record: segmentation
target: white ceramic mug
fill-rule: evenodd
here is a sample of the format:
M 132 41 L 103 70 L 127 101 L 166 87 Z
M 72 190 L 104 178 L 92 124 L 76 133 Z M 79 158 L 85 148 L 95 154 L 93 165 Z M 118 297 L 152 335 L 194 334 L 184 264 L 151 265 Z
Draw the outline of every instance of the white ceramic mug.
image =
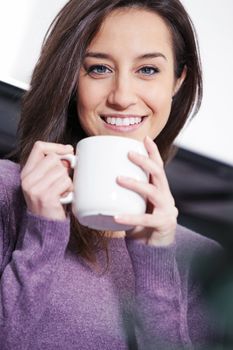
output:
M 143 182 L 148 182 L 148 176 L 140 167 L 131 162 L 128 158 L 129 151 L 133 151 L 148 156 L 148 155 L 143 143 L 133 139 L 117 136 L 92 136 L 81 140 L 77 145 L 76 150 L 76 155 L 70 155 L 62 156 L 61 158 L 69 161 L 74 171 L 74 192 L 61 199 L 62 204 L 72 203 L 72 209 L 74 214 L 82 225 L 99 230 L 110 230 L 114 231 L 121 230 L 128 230 L 133 227 L 116 223 L 114 220 L 114 215 L 125 214 L 133 214 L 135 215 L 144 213 L 146 209 L 146 203 L 144 198 L 135 192 L 124 188 L 117 184 L 116 179 L 119 175 L 130 177 Z

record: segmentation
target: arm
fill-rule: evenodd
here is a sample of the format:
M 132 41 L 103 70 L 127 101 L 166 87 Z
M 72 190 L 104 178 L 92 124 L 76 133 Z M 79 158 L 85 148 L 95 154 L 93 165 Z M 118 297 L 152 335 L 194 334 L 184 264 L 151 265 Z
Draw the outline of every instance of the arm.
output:
M 178 270 L 176 262 L 176 244 L 174 243 L 165 247 L 156 247 L 147 246 L 131 239 L 126 239 L 128 249 L 131 259 L 135 276 L 135 307 L 133 313 L 138 349 L 153 350 L 151 349 L 166 350 L 191 349 L 191 342 L 189 338 L 186 311 L 187 300 L 182 296 L 180 276 Z
M 213 350 L 212 349 L 225 347 L 225 331 L 227 330 L 226 315 L 230 315 L 231 300 L 231 293 L 230 289 L 228 290 L 229 283 L 226 279 L 226 271 L 232 268 L 224 249 L 216 242 L 199 235 L 191 232 L 187 229 L 181 228 L 182 232 L 187 231 L 186 240 L 184 236 L 180 238 L 186 243 L 186 257 L 183 252 L 181 276 L 182 280 L 188 281 L 187 288 L 184 284 L 188 297 L 187 320 L 190 337 L 193 343 L 199 349 Z M 189 273 L 186 278 L 188 266 Z M 190 247 L 193 247 L 192 252 Z
M 33 149 L 21 174 L 22 188 L 28 209 L 22 211 L 21 207 L 23 202 L 18 201 L 14 206 L 14 201 L 19 193 L 13 195 L 12 185 L 7 179 L 7 174 L 1 173 L 0 196 L 0 246 L 1 268 L 0 295 L 0 342 L 2 350 L 28 349 L 35 327 L 46 309 L 49 299 L 55 273 L 60 263 L 62 263 L 69 238 L 70 224 L 60 203 L 59 199 L 62 193 L 69 190 L 70 179 L 56 153 L 62 152 L 67 153 L 67 147 L 60 145 L 40 143 Z M 21 211 L 20 222 L 16 227 L 13 217 L 17 211 Z M 11 247 L 9 255 L 9 246 Z
M 15 196 L 19 197 L 19 192 L 11 188 L 16 184 L 9 184 L 6 188 L 5 179 L 12 177 L 12 169 L 8 171 L 1 169 L 0 180 L 0 274 L 0 350 L 23 349 L 28 349 L 28 344 L 38 321 L 46 308 L 50 289 L 53 279 L 54 274 L 60 262 L 62 261 L 69 236 L 69 220 L 63 221 L 54 221 L 36 216 L 28 212 L 16 217 L 20 224 L 15 221 L 15 210 L 20 210 L 23 205 L 22 201 L 16 201 Z M 16 226 L 19 226 L 19 233 Z
M 178 225 L 176 232 L 176 239 L 174 243 L 165 247 L 157 247 L 147 246 L 131 239 L 126 239 L 128 250 L 131 258 L 135 276 L 135 326 L 139 349 L 179 350 L 186 349 L 212 350 L 217 346 L 222 347 L 224 343 L 225 316 L 222 310 L 224 305 L 230 307 L 229 299 L 223 304 L 222 296 L 228 297 L 222 281 L 226 268 L 225 252 L 217 243 Z
M 175 350 L 177 344 L 177 350 L 190 343 L 188 334 L 182 330 L 187 329 L 186 324 L 187 320 L 183 316 L 182 301 L 180 279 L 176 261 L 176 253 L 175 234 L 177 223 L 177 211 L 174 200 L 171 194 L 165 173 L 163 163 L 157 147 L 151 139 L 146 136 L 144 143 L 148 153 L 148 157 L 143 156 L 133 153 L 129 153 L 129 159 L 144 170 L 149 176 L 149 183 L 143 183 L 135 180 L 119 177 L 118 182 L 120 185 L 136 192 L 147 199 L 147 210 L 145 214 L 136 216 L 130 215 L 122 215 L 115 218 L 117 222 L 131 225 L 135 228 L 127 233 L 127 243 L 133 266 L 135 277 L 135 296 L 136 296 L 134 313 L 137 338 L 139 349 L 153 349 L 170 350 L 172 345 Z
M 0 321 L 0 342 L 2 350 L 21 349 L 27 349 L 31 336 L 33 336 L 34 329 L 38 321 L 45 310 L 49 296 L 50 289 L 53 282 L 54 273 L 64 256 L 69 230 L 69 222 L 50 222 L 33 216 L 29 213 L 25 219 L 25 226 L 22 227 L 24 237 L 22 243 L 12 253 L 11 261 L 7 264 L 2 273 L 0 284 L 0 295 L 1 299 L 0 310 L 1 323 Z M 2 226 L 0 234 L 2 237 Z
M 175 233 L 177 229 L 177 217 L 178 213 L 169 186 L 164 169 L 163 162 L 155 143 L 146 136 L 144 143 L 148 153 L 148 157 L 135 154 L 128 154 L 131 161 L 142 168 L 149 176 L 149 183 L 143 183 L 133 179 L 119 178 L 118 183 L 122 186 L 136 192 L 147 199 L 147 210 L 145 214 L 136 216 L 128 215 L 122 215 L 115 218 L 116 222 L 134 226 L 134 229 L 127 233 L 128 248 L 132 260 L 136 281 L 136 298 L 135 309 L 140 348 L 143 349 L 143 343 L 148 343 L 148 349 L 154 348 L 153 342 L 158 342 L 155 346 L 164 350 L 190 348 L 192 343 L 190 333 L 190 326 L 187 321 L 188 312 L 194 313 L 188 317 L 192 318 L 195 313 L 197 304 L 189 293 L 187 289 L 190 265 L 180 259 L 180 250 L 185 253 L 190 244 L 177 244 L 177 235 L 175 241 Z M 202 323 L 197 331 L 205 338 L 206 333 Z M 186 270 L 182 275 L 182 264 Z

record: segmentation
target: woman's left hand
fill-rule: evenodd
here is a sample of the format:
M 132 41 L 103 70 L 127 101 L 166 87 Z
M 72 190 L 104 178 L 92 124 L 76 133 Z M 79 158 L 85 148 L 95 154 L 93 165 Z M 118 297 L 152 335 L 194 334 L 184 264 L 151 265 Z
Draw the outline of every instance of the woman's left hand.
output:
M 145 214 L 139 215 L 123 215 L 115 217 L 115 221 L 119 223 L 135 226 L 135 228 L 126 232 L 126 235 L 142 241 L 147 244 L 157 246 L 166 246 L 170 244 L 174 241 L 175 231 L 177 223 L 178 210 L 175 206 L 175 201 L 170 191 L 162 160 L 157 147 L 153 140 L 148 137 L 146 137 L 144 141 L 145 147 L 148 153 L 149 157 L 144 156 L 137 153 L 129 152 L 129 159 L 144 170 L 149 176 L 149 183 L 145 183 L 126 177 L 118 177 L 117 182 L 121 186 L 136 192 L 145 198 L 147 202 L 147 210 Z

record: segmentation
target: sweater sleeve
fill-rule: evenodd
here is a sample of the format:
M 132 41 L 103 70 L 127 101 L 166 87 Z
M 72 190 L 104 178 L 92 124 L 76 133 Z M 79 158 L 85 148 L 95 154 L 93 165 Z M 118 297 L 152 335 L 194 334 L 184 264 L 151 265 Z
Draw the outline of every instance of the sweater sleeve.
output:
M 0 338 L 1 350 L 5 350 L 28 349 L 28 345 L 37 324 L 46 307 L 54 274 L 60 262 L 62 261 L 69 238 L 69 220 L 63 221 L 51 221 L 44 218 L 35 216 L 28 212 L 23 215 L 22 220 L 19 225 L 19 235 L 20 239 L 16 240 L 10 255 L 6 262 L 5 255 L 10 253 L 6 243 L 9 239 L 9 236 L 14 235 L 14 229 L 11 225 L 12 210 L 13 206 L 9 197 L 10 190 L 6 191 L 3 182 L 0 185 L 0 259 L 1 263 L 0 296 Z
M 135 240 L 126 239 L 127 246 L 131 259 L 135 276 L 135 305 L 133 313 L 134 317 L 135 331 L 139 350 L 145 349 L 149 350 L 156 349 L 162 350 L 179 349 L 191 349 L 191 342 L 187 330 L 187 320 L 182 298 L 181 283 L 176 260 L 176 244 L 174 243 L 167 247 L 152 247 L 139 243 Z

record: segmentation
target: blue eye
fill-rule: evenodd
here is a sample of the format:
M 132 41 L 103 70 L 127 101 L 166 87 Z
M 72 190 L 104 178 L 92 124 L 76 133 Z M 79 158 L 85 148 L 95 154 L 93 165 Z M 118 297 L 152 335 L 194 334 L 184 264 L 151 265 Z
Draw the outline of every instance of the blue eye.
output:
M 148 66 L 146 66 L 141 68 L 140 67 L 139 72 L 147 76 L 149 76 L 159 73 L 159 69 L 154 67 Z
M 93 74 L 102 75 L 110 72 L 111 74 L 111 70 L 105 66 L 103 65 L 94 65 L 90 66 L 87 70 L 88 74 L 95 73 Z

